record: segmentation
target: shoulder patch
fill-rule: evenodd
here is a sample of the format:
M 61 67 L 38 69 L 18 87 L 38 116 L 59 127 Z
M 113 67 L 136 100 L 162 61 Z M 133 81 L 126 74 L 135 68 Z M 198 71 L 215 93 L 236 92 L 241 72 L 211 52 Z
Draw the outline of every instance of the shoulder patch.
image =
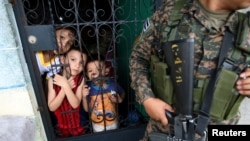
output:
M 150 26 L 149 18 L 147 18 L 147 19 L 144 23 L 143 28 L 144 33 Z

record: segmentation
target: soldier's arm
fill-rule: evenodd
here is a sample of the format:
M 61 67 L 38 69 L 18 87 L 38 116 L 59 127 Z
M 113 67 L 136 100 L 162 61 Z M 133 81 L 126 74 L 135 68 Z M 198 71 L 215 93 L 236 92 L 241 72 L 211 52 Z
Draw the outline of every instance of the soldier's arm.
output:
M 130 58 L 130 66 L 131 86 L 135 91 L 136 97 L 138 102 L 142 104 L 145 108 L 146 111 L 151 118 L 161 122 L 163 125 L 167 125 L 168 122 L 165 114 L 166 110 L 171 111 L 173 111 L 171 106 L 166 103 L 160 99 L 156 98 L 151 88 L 150 81 L 149 70 L 150 72 L 150 58 L 153 52 L 153 48 L 155 48 L 157 44 L 155 41 L 159 41 L 161 34 L 162 31 L 160 27 L 166 25 L 169 13 L 169 11 L 163 7 L 158 11 L 154 13 L 154 14 L 144 26 L 144 29 L 137 41 L 135 42 Z M 165 4 L 172 5 L 173 5 L 173 1 L 169 1 Z
M 151 51 L 152 46 L 151 43 L 152 43 L 154 38 L 153 31 L 153 24 L 150 19 L 149 22 L 144 25 L 144 30 L 140 35 L 141 36 L 137 38 L 139 39 L 134 43 L 131 54 L 129 62 L 130 72 L 131 82 L 131 86 L 135 91 L 138 102 L 141 103 L 147 99 L 151 97 L 155 97 L 151 89 L 149 78 L 149 71 Z M 149 27 L 145 27 L 145 26 L 147 26 Z

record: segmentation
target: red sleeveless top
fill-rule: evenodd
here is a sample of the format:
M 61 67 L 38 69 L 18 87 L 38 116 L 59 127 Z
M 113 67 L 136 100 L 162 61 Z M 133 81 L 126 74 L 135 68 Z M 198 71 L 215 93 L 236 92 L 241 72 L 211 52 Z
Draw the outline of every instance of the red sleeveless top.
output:
M 75 136 L 84 134 L 85 132 L 84 128 L 80 125 L 80 108 L 81 104 L 75 109 L 72 108 L 67 98 L 64 98 L 64 99 L 61 105 L 54 113 L 56 117 L 57 121 L 57 127 L 56 132 L 58 136 L 63 137 Z M 75 88 L 72 89 L 75 94 L 77 88 L 82 80 L 83 76 L 79 74 L 74 78 L 74 82 L 77 84 Z M 62 88 L 54 84 L 54 88 L 57 95 L 61 89 Z

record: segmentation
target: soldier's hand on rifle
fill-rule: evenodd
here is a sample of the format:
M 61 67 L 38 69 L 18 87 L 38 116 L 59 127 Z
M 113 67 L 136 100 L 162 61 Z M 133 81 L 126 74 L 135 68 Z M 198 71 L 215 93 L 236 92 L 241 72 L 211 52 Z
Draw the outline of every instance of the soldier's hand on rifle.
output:
M 173 108 L 170 105 L 163 101 L 157 98 L 150 98 L 146 99 L 143 103 L 143 104 L 148 115 L 153 119 L 159 121 L 165 126 L 169 123 L 168 122 L 165 112 L 167 110 L 171 112 L 173 112 Z
M 239 93 L 243 95 L 250 96 L 250 68 L 246 68 L 248 69 L 244 69 L 246 70 L 240 74 L 240 78 L 236 83 L 236 87 Z

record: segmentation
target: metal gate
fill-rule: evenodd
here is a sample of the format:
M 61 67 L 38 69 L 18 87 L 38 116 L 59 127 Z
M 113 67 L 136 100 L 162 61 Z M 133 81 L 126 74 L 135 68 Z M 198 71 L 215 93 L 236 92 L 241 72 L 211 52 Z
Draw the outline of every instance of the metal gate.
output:
M 13 7 L 18 25 L 20 35 L 22 42 L 32 81 L 39 107 L 48 140 L 91 140 L 95 139 L 120 141 L 131 140 L 137 140 L 143 136 L 147 120 L 147 116 L 140 105 L 135 102 L 134 94 L 130 87 L 128 60 L 134 40 L 140 33 L 145 19 L 152 14 L 156 7 L 160 5 L 161 0 L 13 0 Z M 49 51 L 58 50 L 58 46 L 55 31 L 62 28 L 66 28 L 71 30 L 75 36 L 73 45 L 79 47 L 81 51 L 85 51 L 90 58 L 97 53 L 99 60 L 102 55 L 110 69 L 108 77 L 114 79 L 125 91 L 125 97 L 122 103 L 117 106 L 119 117 L 119 128 L 111 131 L 105 130 L 100 133 L 93 133 L 89 118 L 84 126 L 87 132 L 83 135 L 79 135 L 72 137 L 58 137 L 55 128 L 57 124 L 54 120 L 53 112 L 48 111 L 47 96 L 46 78 L 39 72 L 36 53 L 42 51 Z

